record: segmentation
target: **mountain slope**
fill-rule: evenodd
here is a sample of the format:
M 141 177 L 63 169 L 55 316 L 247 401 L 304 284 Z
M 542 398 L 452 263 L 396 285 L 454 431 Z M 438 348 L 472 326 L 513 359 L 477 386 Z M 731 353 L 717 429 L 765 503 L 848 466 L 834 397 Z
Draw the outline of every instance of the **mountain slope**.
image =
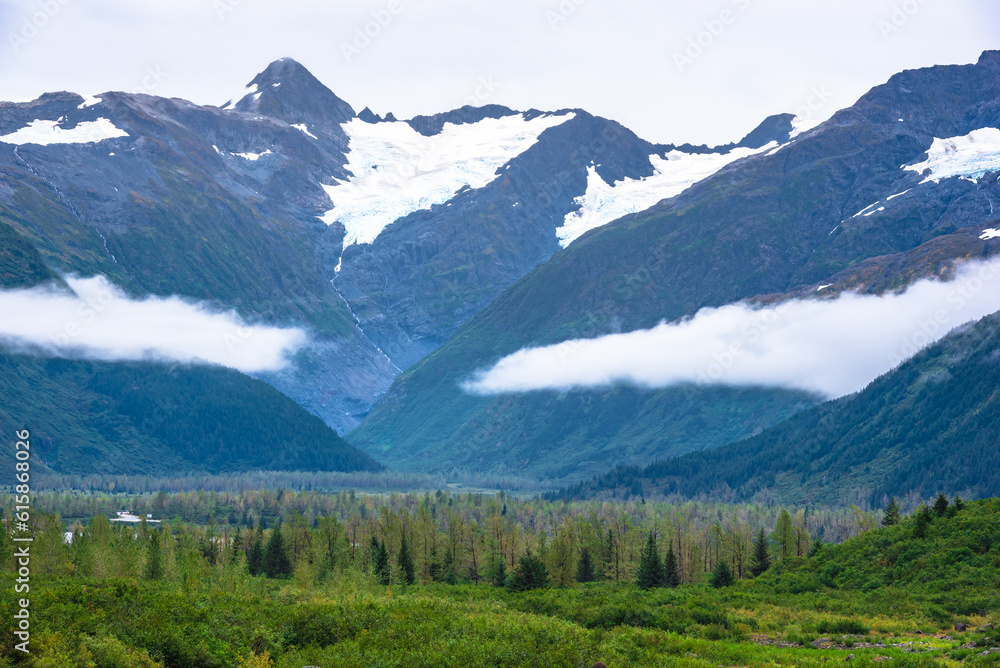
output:
M 0 355 L 0 424 L 6 433 L 27 428 L 32 435 L 32 467 L 64 474 L 126 474 L 176 476 L 191 473 L 226 473 L 260 470 L 348 471 L 382 469 L 381 465 L 349 445 L 319 419 L 268 385 L 229 369 L 40 359 L 17 355 Z M 13 466 L 13 453 L 8 451 L 2 458 Z
M 710 453 L 697 453 L 639 468 L 622 468 L 563 492 L 568 497 L 603 495 L 613 490 L 700 497 L 711 496 L 744 500 L 764 498 L 799 504 L 881 503 L 886 494 L 902 497 L 912 492 L 926 498 L 940 491 L 976 498 L 1000 495 L 1000 313 L 959 329 L 858 393 L 805 411 L 754 437 Z
M 311 342 L 286 371 L 261 377 L 343 432 L 357 425 L 398 372 L 444 342 L 453 332 L 530 269 L 544 262 L 581 230 L 612 220 L 600 206 L 627 206 L 622 192 L 641 193 L 646 207 L 665 189 L 675 188 L 789 133 L 788 118 L 770 119 L 741 143 L 717 148 L 649 144 L 618 124 L 577 110 L 519 112 L 492 104 L 400 121 L 368 112 L 362 117 L 298 63 L 288 58 L 273 62 L 236 97 L 220 107 L 199 106 L 183 100 L 114 92 L 86 98 L 68 92 L 48 93 L 29 103 L 0 103 L 0 220 L 35 245 L 48 265 L 59 274 L 104 275 L 133 296 L 177 295 L 237 310 L 247 321 L 308 328 Z M 560 230 L 574 214 L 576 228 L 560 237 Z
M 415 470 L 447 470 L 453 460 L 472 460 L 491 426 L 487 416 L 507 413 L 543 432 L 557 425 L 546 421 L 556 395 L 542 392 L 492 398 L 466 395 L 458 386 L 473 373 L 522 348 L 649 327 L 696 313 L 699 309 L 754 298 L 814 292 L 818 284 L 846 278 L 854 269 L 878 273 L 875 258 L 905 254 L 940 238 L 933 262 L 917 273 L 946 273 L 952 261 L 969 257 L 969 232 L 993 219 L 994 202 L 1000 202 L 1000 183 L 984 173 L 1000 171 L 1000 162 L 985 160 L 985 172 L 960 172 L 935 179 L 907 166 L 924 162 L 940 138 L 961 138 L 983 128 L 1000 128 L 1000 52 L 986 52 L 976 65 L 939 67 L 901 73 L 819 127 L 793 138 L 787 145 L 734 162 L 680 194 L 649 209 L 588 232 L 512 286 L 444 345 L 403 374 L 349 440 L 392 464 Z M 524 433 L 514 430 L 491 441 L 498 452 L 519 448 Z M 773 424 L 802 400 L 789 395 L 780 410 L 767 416 Z M 906 284 L 907 277 L 883 275 L 877 291 Z M 688 411 L 703 399 L 688 394 L 674 403 L 676 411 Z M 535 452 L 544 453 L 551 443 L 535 438 Z M 640 414 L 646 400 L 631 405 L 632 416 Z M 677 454 L 685 447 L 660 450 L 659 455 Z M 487 468 L 497 465 L 494 457 L 483 464 Z M 996 250 L 979 244 L 984 255 Z M 468 433 L 478 423 L 479 434 Z

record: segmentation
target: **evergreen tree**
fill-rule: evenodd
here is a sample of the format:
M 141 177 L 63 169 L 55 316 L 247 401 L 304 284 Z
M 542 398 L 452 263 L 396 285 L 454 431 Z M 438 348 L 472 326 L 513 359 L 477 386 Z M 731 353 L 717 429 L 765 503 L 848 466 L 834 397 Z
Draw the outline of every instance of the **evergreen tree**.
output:
M 752 550 L 753 548 L 751 571 L 753 577 L 758 577 L 769 569 L 770 565 L 770 558 L 767 539 L 763 528 L 761 528 L 758 533 L 753 543 Z
M 678 561 L 671 541 L 665 558 L 663 568 L 664 578 L 663 582 L 664 586 L 672 588 L 676 587 L 680 585 L 681 579 Z
M 893 496 L 885 509 L 884 516 L 881 523 L 884 528 L 898 524 L 900 520 L 900 513 L 898 505 L 894 496 Z
M 376 582 L 381 585 L 389 585 L 391 582 L 391 577 L 388 553 L 384 542 L 378 541 L 373 535 L 371 542 L 373 572 Z
M 291 575 L 293 569 L 281 531 L 281 522 L 275 525 L 264 551 L 263 564 L 263 572 L 270 578 L 277 578 Z
M 648 531 L 646 544 L 640 556 L 640 562 L 636 582 L 639 587 L 644 590 L 656 587 L 661 587 L 664 583 L 664 572 L 663 565 L 660 559 L 653 531 Z
M 152 531 L 149 536 L 146 557 L 145 570 L 144 574 L 146 579 L 151 580 L 158 580 L 162 578 L 164 574 L 164 569 L 159 531 Z
M 953 502 L 952 506 L 956 512 L 960 512 L 964 509 L 965 505 L 963 500 L 957 495 L 956 495 Z
M 403 584 L 409 585 L 413 585 L 415 582 L 414 565 L 413 561 L 404 532 L 401 543 L 400 550 L 397 557 L 397 562 L 400 569 L 400 574 Z
M 782 509 L 777 521 L 774 536 L 778 546 L 779 558 L 784 559 L 793 555 L 794 537 L 793 527 L 791 517 L 786 509 Z
M 918 538 L 925 538 L 927 534 L 927 530 L 931 519 L 931 510 L 926 504 L 922 504 L 918 508 L 916 512 L 914 532 L 914 536 Z
M 808 555 L 810 558 L 818 555 L 822 550 L 824 546 L 823 540 L 817 537 L 813 542 L 810 550 Z
M 594 567 L 589 548 L 582 548 L 577 566 L 576 581 L 582 583 L 591 582 L 595 580 L 595 574 Z
M 949 506 L 949 502 L 947 498 L 943 493 L 940 492 L 934 504 L 933 508 L 938 517 L 943 517 L 946 513 Z
M 725 560 L 719 560 L 716 564 L 710 576 L 710 584 L 716 588 L 721 588 L 731 586 L 735 581 L 732 571 L 728 564 Z
M 494 559 L 491 582 L 494 587 L 505 587 L 507 582 L 507 574 L 505 561 L 502 556 L 497 555 Z
M 250 575 L 255 576 L 263 573 L 263 561 L 264 557 L 263 540 L 263 533 L 260 522 L 258 523 L 248 554 L 247 561 L 248 571 Z
M 507 584 L 508 591 L 518 592 L 548 587 L 549 582 L 548 572 L 542 560 L 532 554 L 530 547 L 519 560 L 518 566 Z

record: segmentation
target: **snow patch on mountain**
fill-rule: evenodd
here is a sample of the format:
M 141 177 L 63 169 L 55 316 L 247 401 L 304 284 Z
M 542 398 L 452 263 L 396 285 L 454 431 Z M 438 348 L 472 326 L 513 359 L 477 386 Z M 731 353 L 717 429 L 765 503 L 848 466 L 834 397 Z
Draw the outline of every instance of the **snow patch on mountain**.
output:
M 82 110 L 88 107 L 96 105 L 102 102 L 101 98 L 91 95 L 84 96 L 84 100 L 77 108 Z
M 224 110 L 233 110 L 239 102 L 244 98 L 258 92 L 257 84 L 254 83 L 247 86 L 240 92 L 233 96 L 222 108 Z
M 33 120 L 27 126 L 9 134 L 0 137 L 0 142 L 17 145 L 32 144 L 42 145 L 92 143 L 114 138 L 129 136 L 126 132 L 118 128 L 107 118 L 99 118 L 94 121 L 85 121 L 72 128 L 66 129 L 58 126 L 61 120 Z
M 987 240 L 995 238 L 1000 238 L 1000 230 L 992 228 L 988 228 L 983 230 L 983 231 L 979 238 L 982 240 Z
M 726 165 L 736 160 L 761 151 L 768 151 L 776 147 L 776 142 L 772 142 L 758 149 L 738 148 L 723 154 L 713 153 L 695 154 L 674 150 L 666 154 L 666 158 L 654 154 L 650 156 L 650 162 L 655 171 L 653 175 L 639 179 L 626 179 L 609 184 L 601 178 L 594 166 L 588 167 L 588 180 L 586 193 L 573 201 L 581 208 L 566 215 L 562 226 L 555 230 L 560 244 L 564 248 L 585 233 L 629 214 L 645 210 L 662 200 L 679 194 L 695 183 L 713 174 Z
M 242 153 L 235 153 L 233 154 L 250 161 L 256 161 L 260 158 L 272 154 L 269 148 L 262 153 L 254 153 L 250 152 Z
M 966 177 L 976 180 L 987 173 L 1000 170 L 1000 128 L 981 128 L 966 135 L 948 138 L 934 138 L 931 147 L 927 150 L 927 160 L 902 168 L 921 174 L 930 169 L 930 173 L 921 183 L 932 181 L 936 183 L 943 179 L 954 177 Z
M 570 120 L 576 114 L 546 115 L 527 120 L 521 115 L 484 119 L 476 123 L 462 124 L 446 123 L 438 134 L 426 138 L 404 122 L 385 122 L 374 124 L 354 119 L 342 125 L 350 140 L 347 168 L 353 177 L 333 186 L 323 185 L 335 207 L 321 217 L 326 224 L 342 223 L 346 230 L 343 247 L 372 243 L 387 226 L 408 214 L 447 202 L 462 188 L 481 189 L 496 178 L 498 169 L 535 144 L 541 132 Z
M 300 131 L 309 137 L 313 139 L 318 139 L 318 137 L 310 132 L 306 124 L 300 124 L 292 124 L 291 127 L 296 129 Z

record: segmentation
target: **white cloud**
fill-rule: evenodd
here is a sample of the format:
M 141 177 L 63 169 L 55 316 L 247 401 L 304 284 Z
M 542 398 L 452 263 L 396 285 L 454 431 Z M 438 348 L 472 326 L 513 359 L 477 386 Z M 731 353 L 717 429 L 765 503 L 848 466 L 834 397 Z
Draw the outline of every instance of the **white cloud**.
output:
M 953 281 L 920 280 L 902 293 L 880 296 L 845 293 L 834 299 L 794 300 L 756 310 L 743 303 L 703 309 L 691 318 L 639 331 L 522 350 L 502 359 L 491 368 L 473 375 L 462 387 L 468 392 L 486 394 L 601 387 L 620 382 L 653 389 L 683 383 L 741 386 L 777 386 L 811 391 L 832 398 L 855 392 L 959 325 L 1000 310 L 1000 260 L 962 265 Z
M 204 304 L 187 301 L 177 297 L 149 297 L 139 300 L 129 298 L 102 276 L 90 278 L 67 278 L 74 294 L 47 287 L 0 291 L 0 340 L 7 348 L 58 357 L 104 360 L 152 360 L 221 365 L 247 373 L 282 369 L 287 363 L 287 355 L 306 343 L 306 334 L 301 330 L 247 325 L 233 312 L 219 312 Z

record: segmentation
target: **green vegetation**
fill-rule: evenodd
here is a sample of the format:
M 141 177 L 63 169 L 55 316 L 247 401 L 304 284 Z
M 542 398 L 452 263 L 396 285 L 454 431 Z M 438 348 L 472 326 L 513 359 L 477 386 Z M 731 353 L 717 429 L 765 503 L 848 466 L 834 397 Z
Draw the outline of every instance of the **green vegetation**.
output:
M 242 472 L 254 469 L 332 471 L 378 470 L 383 467 L 342 440 L 334 431 L 289 398 L 262 382 L 225 368 L 137 363 L 133 364 L 61 360 L 0 354 L 0 426 L 6 434 L 31 424 L 33 469 L 70 474 L 165 474 Z M 0 459 L 12 467 L 13 451 L 5 449 Z
M 862 503 L 881 506 L 885 498 L 944 491 L 974 497 L 1000 495 L 1000 397 L 1000 369 L 996 352 L 1000 346 L 1000 315 L 995 314 L 956 331 L 872 383 L 862 392 L 809 409 L 755 436 L 713 452 L 692 454 L 646 466 L 620 468 L 552 497 L 614 496 L 639 487 L 647 497 L 676 494 L 687 498 L 722 496 L 747 500 L 763 494 L 788 503 L 814 502 L 832 504 Z
M 75 529 L 72 544 L 64 545 L 56 517 L 37 515 L 31 577 L 31 658 L 13 650 L 10 614 L 1 619 L 0 666 L 161 666 L 182 668 L 256 666 L 589 666 L 600 660 L 613 668 L 670 664 L 690 668 L 808 666 L 849 658 L 866 667 L 891 659 L 893 667 L 997 666 L 1000 662 L 998 622 L 1000 613 L 1000 499 L 949 504 L 941 516 L 932 511 L 923 538 L 917 536 L 915 516 L 884 528 L 870 515 L 856 515 L 855 536 L 840 544 L 826 544 L 811 556 L 783 556 L 778 512 L 738 506 L 735 515 L 765 519 L 771 566 L 757 577 L 740 576 L 734 536 L 761 535 L 742 523 L 718 522 L 724 506 L 643 504 L 567 505 L 472 495 L 419 495 L 363 497 L 286 494 L 281 498 L 249 492 L 242 497 L 251 508 L 276 502 L 287 510 L 285 520 L 264 531 L 174 521 L 160 525 L 112 526 L 100 516 Z M 621 549 L 619 571 L 609 553 L 601 560 L 593 582 L 558 585 L 561 537 L 570 536 L 573 573 L 584 556 L 579 544 L 592 542 L 580 528 L 596 520 L 595 542 L 603 542 L 605 523 L 616 534 L 613 517 L 635 516 Z M 660 558 L 659 536 L 681 536 L 679 555 L 692 555 L 680 586 L 643 589 L 635 584 L 642 544 Z M 292 574 L 250 575 L 249 552 L 263 538 L 269 553 L 282 552 L 292 566 Z M 504 586 L 488 576 L 495 566 L 489 550 L 516 557 L 517 569 Z M 292 508 L 329 505 L 335 512 L 308 520 Z M 6 572 L 2 598 L 6 610 L 14 609 L 13 574 Z M 177 500 L 197 502 L 199 514 L 220 500 L 205 495 Z M 409 584 L 402 538 L 413 556 L 414 584 Z M 3 540 L 4 570 L 10 569 L 12 544 Z M 379 569 L 389 567 L 389 584 L 378 584 Z M 968 631 L 951 630 L 959 622 L 973 627 Z M 794 526 L 802 511 L 787 512 Z M 70 501 L 69 494 L 48 501 Z

